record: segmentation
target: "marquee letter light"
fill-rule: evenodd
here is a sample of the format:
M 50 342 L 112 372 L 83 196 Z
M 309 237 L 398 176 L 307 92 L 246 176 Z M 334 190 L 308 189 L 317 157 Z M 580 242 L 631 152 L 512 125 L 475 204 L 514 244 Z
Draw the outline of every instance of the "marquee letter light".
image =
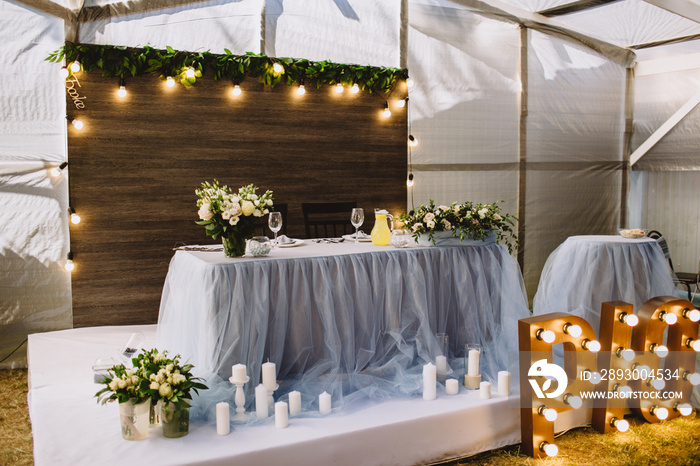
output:
M 580 391 L 591 390 L 591 382 L 582 380 L 579 375 L 585 372 L 592 373 L 597 370 L 596 353 L 598 343 L 595 339 L 595 333 L 589 323 L 582 318 L 565 313 L 553 313 L 519 320 L 518 324 L 519 348 L 521 415 L 521 433 L 523 452 L 535 458 L 555 455 L 557 450 L 554 444 L 554 423 L 549 420 L 558 413 L 580 406 Z M 569 384 L 564 387 L 559 386 L 558 380 L 548 380 L 544 376 L 548 369 L 545 364 L 553 364 L 552 346 L 563 342 L 564 352 L 564 371 Z M 544 396 L 540 398 L 535 392 L 535 384 Z M 543 360 L 544 364 L 534 364 Z
M 690 311 L 695 310 L 694 306 L 688 301 L 669 296 L 654 297 L 645 303 L 638 312 L 639 324 L 632 332 L 632 348 L 643 355 L 636 357 L 641 359 L 640 363 L 649 366 L 659 379 L 665 382 L 662 392 L 682 392 L 682 399 L 663 399 L 641 398 L 639 404 L 635 403 L 632 410 L 641 415 L 649 422 L 657 422 L 661 420 L 658 415 L 659 408 L 667 408 L 667 419 L 676 418 L 680 413 L 675 407 L 676 403 L 688 403 L 693 387 L 688 376 L 694 374 L 696 353 L 691 342 L 698 340 L 698 322 L 690 319 Z M 659 390 L 646 382 L 654 379 L 633 381 L 632 388 L 636 391 L 651 393 Z M 663 335 L 668 326 L 666 345 L 668 349 L 668 357 L 662 358 L 663 354 L 658 350 L 663 344 Z

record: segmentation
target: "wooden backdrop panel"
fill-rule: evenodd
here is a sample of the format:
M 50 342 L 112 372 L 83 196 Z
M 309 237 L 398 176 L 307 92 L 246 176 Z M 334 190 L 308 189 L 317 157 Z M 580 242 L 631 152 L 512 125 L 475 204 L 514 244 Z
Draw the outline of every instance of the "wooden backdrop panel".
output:
M 79 225 L 71 225 L 71 247 L 76 265 L 72 278 L 74 327 L 156 323 L 162 288 L 175 245 L 212 243 L 198 224 L 195 190 L 203 181 L 216 179 L 234 188 L 251 183 L 274 192 L 275 202 L 288 204 L 287 233 L 294 237 L 305 237 L 301 202 L 355 201 L 366 211 L 365 231 L 372 229 L 374 207 L 386 208 L 395 214 L 406 210 L 406 110 L 393 107 L 390 119 L 381 115 L 386 95 L 337 93 L 331 87 L 309 88 L 304 96 L 297 95 L 296 88 L 281 84 L 272 89 L 250 79 L 242 84 L 243 95 L 233 97 L 231 85 L 202 77 L 191 89 L 178 85 L 169 89 L 162 80 L 151 76 L 127 79 L 127 97 L 117 97 L 118 81 L 95 73 L 77 75 L 85 108 L 79 110 L 67 95 L 68 116 L 83 120 L 85 127 L 78 131 L 69 125 L 68 136 L 70 203 L 83 219 Z

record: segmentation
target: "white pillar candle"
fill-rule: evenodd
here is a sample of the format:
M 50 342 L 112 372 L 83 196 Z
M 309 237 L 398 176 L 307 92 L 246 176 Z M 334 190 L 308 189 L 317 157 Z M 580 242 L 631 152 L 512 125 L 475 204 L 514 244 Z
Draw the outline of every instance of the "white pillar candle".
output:
M 322 416 L 331 412 L 331 395 L 324 391 L 323 393 L 319 395 L 319 412 Z
M 301 395 L 299 391 L 292 391 L 288 393 L 289 401 L 289 413 L 292 417 L 300 413 L 302 408 L 301 401 Z
M 440 355 L 436 357 L 436 363 L 437 371 L 443 374 L 447 372 L 447 360 L 446 356 L 442 355 Z
M 480 383 L 480 398 L 485 399 L 490 399 L 491 397 L 491 386 L 490 382 L 485 381 Z
M 436 366 L 431 363 L 429 363 L 423 366 L 423 400 L 432 400 L 436 399 L 436 394 L 437 370 Z
M 510 372 L 506 371 L 498 371 L 498 384 L 497 391 L 499 396 L 509 396 L 510 392 L 510 380 L 511 376 Z
M 263 419 L 267 418 L 269 413 L 268 400 L 268 393 L 267 389 L 263 384 L 259 384 L 255 389 L 255 397 L 256 411 L 258 418 Z
M 452 379 L 445 380 L 446 389 L 446 393 L 449 395 L 454 395 L 458 394 L 459 390 L 459 383 L 457 379 Z
M 475 376 L 479 375 L 479 358 L 480 354 L 479 350 L 471 349 L 468 353 L 468 376 Z
M 218 435 L 228 435 L 230 432 L 230 417 L 229 404 L 225 402 L 221 402 L 216 405 L 216 427 Z
M 288 406 L 286 402 L 280 401 L 275 404 L 275 428 L 284 428 L 288 427 Z
M 268 391 L 273 392 L 277 389 L 276 372 L 276 364 L 271 362 L 267 362 L 262 364 L 262 384 L 266 387 Z
M 247 375 L 247 370 L 246 365 L 242 364 L 237 364 L 232 366 L 232 379 L 236 381 L 242 381 L 246 379 Z

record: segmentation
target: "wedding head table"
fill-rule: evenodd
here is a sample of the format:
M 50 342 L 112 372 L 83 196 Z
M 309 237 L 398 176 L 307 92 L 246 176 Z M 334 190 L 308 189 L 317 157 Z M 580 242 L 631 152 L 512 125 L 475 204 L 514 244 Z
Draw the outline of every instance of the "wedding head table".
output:
M 421 394 L 422 367 L 442 354 L 436 334 L 447 333 L 449 340 L 447 377 L 464 378 L 465 344 L 480 343 L 483 380 L 497 381 L 497 372 L 510 369 L 515 374 L 512 364 L 517 363 L 517 320 L 530 315 L 520 268 L 504 246 L 495 243 L 467 242 L 464 247 L 381 247 L 368 243 L 306 240 L 295 247 L 276 248 L 266 257 L 226 258 L 221 250 L 177 250 L 172 258 L 164 286 L 158 322 L 158 347 L 189 360 L 211 388 L 194 399 L 192 415 L 213 419 L 214 404 L 232 399 L 235 387 L 229 383 L 233 365 L 245 363 L 250 380 L 245 387 L 248 409 L 253 403 L 254 388 L 261 382 L 262 363 L 275 362 L 279 387 L 274 393 L 275 399 L 284 399 L 291 390 L 300 391 L 304 413 L 318 413 L 318 396 L 325 391 L 331 395 L 333 409 L 350 409 L 356 400 L 408 397 Z

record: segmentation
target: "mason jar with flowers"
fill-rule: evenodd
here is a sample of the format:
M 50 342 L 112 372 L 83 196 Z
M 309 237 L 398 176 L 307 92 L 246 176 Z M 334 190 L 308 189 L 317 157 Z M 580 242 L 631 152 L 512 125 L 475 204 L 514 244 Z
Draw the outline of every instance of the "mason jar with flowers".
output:
M 517 247 L 517 239 L 513 228 L 517 218 L 509 214 L 502 214 L 498 203 L 484 204 L 468 202 L 460 203 L 455 202 L 450 205 L 436 205 L 431 199 L 428 205 L 422 205 L 407 214 L 403 214 L 398 218 L 412 234 L 417 244 L 425 245 L 446 245 L 464 243 L 468 241 L 505 243 L 510 253 Z
M 197 204 L 200 221 L 195 222 L 205 227 L 205 234 L 215 239 L 222 239 L 225 254 L 229 257 L 244 256 L 246 247 L 246 240 L 253 237 L 260 217 L 268 214 L 273 208 L 273 202 L 272 191 L 267 191 L 261 195 L 257 194 L 258 188 L 252 184 L 241 187 L 237 192 L 226 186 L 222 186 L 215 180 L 211 182 L 204 182 L 195 192 L 198 197 Z
M 127 440 L 140 440 L 148 437 L 150 404 L 151 404 L 148 382 L 140 376 L 139 370 L 134 368 L 127 368 L 124 364 L 114 366 L 107 370 L 107 375 L 100 383 L 107 385 L 95 394 L 101 404 L 117 400 L 119 404 L 121 431 L 123 438 Z

